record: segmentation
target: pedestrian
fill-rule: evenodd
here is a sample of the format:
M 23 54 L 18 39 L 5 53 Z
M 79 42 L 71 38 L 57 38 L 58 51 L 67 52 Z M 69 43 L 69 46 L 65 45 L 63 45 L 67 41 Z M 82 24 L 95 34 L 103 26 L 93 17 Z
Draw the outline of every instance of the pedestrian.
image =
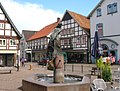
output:
M 115 61 L 115 57 L 110 53 L 109 57 L 111 65 L 113 65 L 113 64 Z
M 24 60 L 25 62 L 24 58 L 21 59 L 22 67 L 25 67 Z

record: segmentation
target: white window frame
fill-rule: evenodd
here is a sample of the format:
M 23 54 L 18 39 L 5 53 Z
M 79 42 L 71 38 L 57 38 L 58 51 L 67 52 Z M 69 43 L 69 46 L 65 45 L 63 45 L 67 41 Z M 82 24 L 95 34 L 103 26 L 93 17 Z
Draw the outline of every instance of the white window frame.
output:
M 117 3 L 115 3 L 107 5 L 107 14 L 112 14 L 117 12 Z
M 113 12 L 114 13 L 118 12 L 117 11 L 117 3 L 114 3 L 112 4 Z
M 0 23 L 0 29 L 4 29 L 4 23 Z
M 101 10 L 101 8 L 98 8 L 97 11 L 97 17 L 101 16 L 102 15 Z
M 9 42 L 10 46 L 16 46 L 16 40 L 14 39 L 10 39 Z
M 2 42 L 2 44 L 0 44 L 0 46 L 6 46 L 6 39 L 0 39 Z M 5 43 L 4 45 L 3 41 L 5 41 Z

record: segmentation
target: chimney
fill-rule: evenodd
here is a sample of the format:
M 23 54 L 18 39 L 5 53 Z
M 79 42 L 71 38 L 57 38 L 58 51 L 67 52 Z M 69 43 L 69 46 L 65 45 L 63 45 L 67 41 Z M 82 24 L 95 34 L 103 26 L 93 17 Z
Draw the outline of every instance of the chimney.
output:
M 60 20 L 59 16 L 57 19 L 57 22 L 61 21 Z

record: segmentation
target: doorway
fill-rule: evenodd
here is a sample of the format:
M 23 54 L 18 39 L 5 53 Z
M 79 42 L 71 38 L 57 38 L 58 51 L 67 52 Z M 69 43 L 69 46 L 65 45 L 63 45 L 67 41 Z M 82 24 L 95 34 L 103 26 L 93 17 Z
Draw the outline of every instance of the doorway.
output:
M 107 45 L 106 44 L 102 44 L 101 46 L 103 50 L 103 57 L 108 57 L 109 53 L 108 49 L 109 51 L 109 49 Z

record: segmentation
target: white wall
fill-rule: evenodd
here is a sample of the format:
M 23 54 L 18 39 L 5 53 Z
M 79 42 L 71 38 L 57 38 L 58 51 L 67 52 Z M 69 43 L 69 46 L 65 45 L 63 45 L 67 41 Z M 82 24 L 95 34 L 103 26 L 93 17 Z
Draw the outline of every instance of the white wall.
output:
M 102 15 L 103 16 L 97 17 L 97 11 L 94 12 L 90 18 L 90 26 L 91 28 L 90 27 L 91 31 L 91 37 L 94 37 L 94 34 L 96 30 L 96 24 L 101 23 L 103 23 L 103 36 L 119 35 L 120 35 L 120 0 L 104 0 L 104 2 L 97 8 L 101 8 Z M 117 13 L 109 14 L 107 14 L 107 5 L 112 4 L 114 3 L 117 3 Z M 118 58 L 120 58 L 120 36 L 116 36 L 114 37 L 105 37 L 106 39 L 110 39 L 118 43 L 119 44 L 116 49 L 118 50 Z M 93 43 L 93 40 L 91 40 L 91 43 Z
M 120 24 L 119 26 L 120 22 L 120 19 L 119 21 L 120 15 L 120 0 L 105 0 L 100 7 L 101 8 L 102 16 L 98 17 L 97 16 L 97 12 L 95 11 L 90 19 L 90 24 L 91 22 L 90 26 L 91 24 L 91 36 L 94 36 L 94 32 L 96 29 L 96 24 L 101 23 L 103 23 L 103 34 L 104 36 L 109 35 L 120 34 L 119 28 L 120 30 Z M 118 12 L 113 14 L 114 15 L 109 14 L 108 16 L 107 13 L 107 5 L 110 4 L 116 3 L 117 1 L 117 8 Z

